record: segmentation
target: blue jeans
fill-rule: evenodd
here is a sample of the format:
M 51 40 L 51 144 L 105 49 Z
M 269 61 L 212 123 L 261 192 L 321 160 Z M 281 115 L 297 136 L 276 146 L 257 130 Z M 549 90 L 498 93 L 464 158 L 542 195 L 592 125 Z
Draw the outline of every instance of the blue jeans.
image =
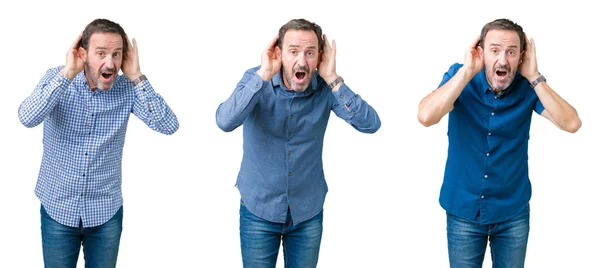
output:
M 123 208 L 121 207 L 117 213 L 106 223 L 99 226 L 87 228 L 77 227 L 71 227 L 60 224 L 51 218 L 47 213 L 43 206 L 41 206 L 41 226 L 43 250 L 44 264 L 46 268 L 72 268 L 76 267 L 81 245 L 83 245 L 83 249 L 86 268 L 98 268 L 115 267 L 117 259 L 119 245 L 122 228 L 122 224 Z
M 525 258 L 529 231 L 530 228 L 529 223 L 530 214 L 528 205 L 522 213 L 509 220 L 495 224 L 483 225 L 457 217 L 447 213 L 447 232 L 449 259 L 451 268 L 463 268 L 482 267 L 488 239 L 490 242 L 491 255 L 494 268 L 515 268 L 524 267 Z
M 288 210 L 287 218 L 285 224 L 271 222 L 258 217 L 252 214 L 242 203 L 240 207 L 240 235 L 243 266 L 247 268 L 275 268 L 281 240 L 283 244 L 284 263 L 286 268 L 297 267 L 307 268 L 308 267 L 316 267 L 319 253 L 322 234 L 322 228 L 323 214 L 322 210 L 318 215 L 309 220 L 293 226 L 291 215 Z

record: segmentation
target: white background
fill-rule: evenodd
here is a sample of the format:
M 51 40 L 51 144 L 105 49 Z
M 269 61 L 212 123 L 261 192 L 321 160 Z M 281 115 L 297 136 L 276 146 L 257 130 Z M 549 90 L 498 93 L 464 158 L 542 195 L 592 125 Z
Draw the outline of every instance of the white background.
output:
M 324 168 L 330 190 L 325 204 L 324 231 L 318 267 L 448 267 L 444 213 L 438 202 L 447 150 L 447 118 L 431 128 L 421 127 L 416 118 L 418 101 L 438 86 L 446 69 L 454 62 L 462 62 L 465 49 L 488 21 L 504 17 L 517 21 L 536 42 L 539 67 L 551 86 L 577 109 L 584 125 L 576 134 L 565 133 L 535 113 L 531 130 L 529 162 L 533 193 L 531 204 L 531 229 L 526 263 L 528 267 L 598 267 L 599 240 L 598 159 L 600 131 L 597 114 L 599 61 L 597 11 L 590 1 L 562 1 L 560 5 L 541 1 L 362 1 L 358 4 L 345 1 L 231 1 L 192 2 L 171 0 L 155 4 L 144 1 L 3 1 L 0 5 L 0 74 L 2 95 L 0 99 L 0 164 L 0 267 L 43 267 L 38 202 L 33 192 L 42 155 L 42 126 L 30 130 L 20 124 L 16 113 L 20 103 L 30 94 L 47 69 L 64 63 L 66 51 L 84 26 L 99 16 L 120 23 L 129 35 L 138 41 L 142 71 L 177 114 L 181 127 L 172 137 L 151 131 L 135 115 L 131 117 L 123 159 L 124 226 L 118 260 L 118 267 L 241 267 L 238 224 L 239 194 L 234 185 L 242 156 L 242 129 L 226 134 L 215 125 L 215 108 L 228 97 L 246 69 L 260 64 L 260 53 L 282 25 L 293 18 L 305 18 L 321 25 L 325 33 L 338 44 L 337 70 L 349 86 L 377 109 L 383 125 L 374 135 L 359 133 L 332 114 L 324 146 Z M 488 249 L 484 267 L 491 267 Z

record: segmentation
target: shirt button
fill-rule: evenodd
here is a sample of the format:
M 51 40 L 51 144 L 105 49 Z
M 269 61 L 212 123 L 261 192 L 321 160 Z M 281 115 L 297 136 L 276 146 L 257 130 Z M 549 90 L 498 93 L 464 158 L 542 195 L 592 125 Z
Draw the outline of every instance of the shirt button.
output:
M 89 155 L 87 154 L 89 153 L 85 152 L 85 156 Z
M 291 136 L 291 132 L 288 132 L 288 136 Z
M 480 198 L 483 199 L 486 197 L 483 195 L 482 194 Z
M 489 156 L 490 155 L 489 151 L 487 154 L 486 152 L 486 156 Z
M 497 99 L 499 97 L 495 96 L 494 95 L 494 99 Z
M 493 112 L 491 112 L 491 115 L 494 116 L 496 114 Z
M 289 150 L 287 154 L 290 155 L 291 155 L 292 152 L 290 151 Z
M 83 173 L 82 176 L 85 177 L 85 173 Z
M 288 176 L 292 176 L 292 172 L 288 172 Z
M 294 117 L 294 115 L 290 115 L 290 119 L 293 119 Z
M 488 175 L 484 175 L 484 178 L 488 178 Z
M 491 136 L 493 134 L 490 132 L 486 135 Z

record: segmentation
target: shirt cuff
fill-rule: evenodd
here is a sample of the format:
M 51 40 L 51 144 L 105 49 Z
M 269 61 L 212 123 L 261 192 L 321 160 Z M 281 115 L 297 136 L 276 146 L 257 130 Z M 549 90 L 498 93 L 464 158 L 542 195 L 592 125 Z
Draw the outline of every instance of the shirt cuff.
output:
M 355 111 L 354 102 L 356 95 L 344 82 L 337 91 L 332 91 L 332 93 L 340 106 L 345 106 L 347 111 L 351 112 L 356 115 Z
M 254 73 L 249 81 L 247 82 L 245 87 L 247 88 L 254 93 L 258 92 L 261 88 L 263 88 L 266 83 L 255 71 Z

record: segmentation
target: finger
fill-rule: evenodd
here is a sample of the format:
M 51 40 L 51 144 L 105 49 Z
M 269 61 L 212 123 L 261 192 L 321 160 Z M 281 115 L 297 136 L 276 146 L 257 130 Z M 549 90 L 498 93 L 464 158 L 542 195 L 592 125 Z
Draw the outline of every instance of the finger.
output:
M 132 38 L 132 42 L 131 40 L 133 46 L 132 47 L 137 53 L 137 49 L 138 47 L 137 42 L 135 38 Z
M 323 44 L 324 42 L 323 49 L 325 51 L 329 51 L 329 50 L 331 47 L 329 43 L 329 42 L 328 38 L 326 34 L 323 34 Z
M 531 38 L 529 43 L 528 44 L 528 45 L 530 48 L 533 54 L 534 52 L 535 54 L 535 50 L 536 48 L 535 43 L 533 38 Z
M 332 41 L 331 48 L 332 48 L 331 50 L 333 55 L 337 54 L 336 53 L 336 43 L 335 39 L 333 40 Z
M 79 48 L 79 44 L 82 38 L 83 33 L 84 32 L 80 33 L 73 43 L 71 47 L 73 49 L 77 49 Z
M 477 36 L 472 42 L 470 48 L 477 48 L 479 46 L 481 37 L 479 36 Z
M 271 41 L 268 46 L 267 49 L 271 49 L 277 46 L 278 41 L 279 37 L 279 34 L 277 34 Z

